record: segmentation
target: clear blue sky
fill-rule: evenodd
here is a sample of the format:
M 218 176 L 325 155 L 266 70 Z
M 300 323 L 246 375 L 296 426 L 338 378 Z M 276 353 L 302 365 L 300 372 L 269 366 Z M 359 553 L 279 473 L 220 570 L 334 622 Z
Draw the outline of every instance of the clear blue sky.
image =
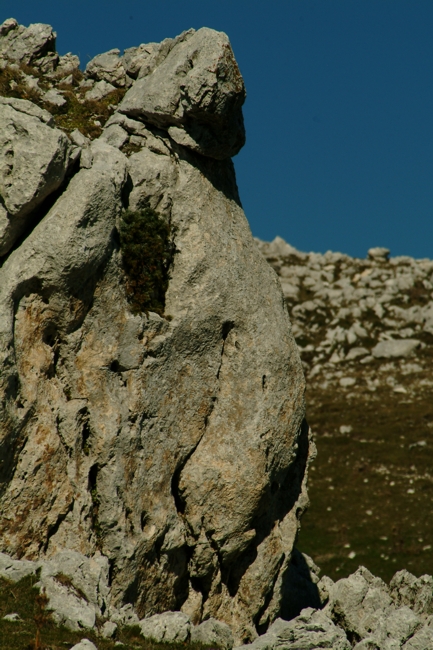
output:
M 433 0 L 218 0 L 124 0 L 120 3 L 97 0 L 0 0 L 1 20 L 13 16 L 25 25 L 35 21 L 52 24 L 58 33 L 58 51 L 78 53 L 84 66 L 92 56 L 114 47 L 123 48 L 176 35 L 188 27 L 208 26 L 228 33 L 249 93 L 244 109 L 248 144 L 234 160 L 242 202 L 254 234 L 269 241 L 278 234 L 301 250 L 336 250 L 363 257 L 370 246 L 389 246 L 393 255 L 402 254 L 433 258 Z

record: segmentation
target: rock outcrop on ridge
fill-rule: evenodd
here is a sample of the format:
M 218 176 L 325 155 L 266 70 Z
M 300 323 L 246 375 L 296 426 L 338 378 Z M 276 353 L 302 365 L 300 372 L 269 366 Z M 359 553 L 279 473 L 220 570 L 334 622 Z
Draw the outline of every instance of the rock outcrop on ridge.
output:
M 113 50 L 92 60 L 83 76 L 73 55 L 57 56 L 53 29 L 46 25 L 19 26 L 12 18 L 0 26 L 0 52 L 2 73 L 0 177 L 1 210 L 0 291 L 0 550 L 15 558 L 37 561 L 71 551 L 85 556 L 108 580 L 104 607 L 135 607 L 140 619 L 170 610 L 181 610 L 196 624 L 211 617 L 230 625 L 237 643 L 254 639 L 280 612 L 287 589 L 286 578 L 301 515 L 307 504 L 306 467 L 312 448 L 304 418 L 304 377 L 278 279 L 259 253 L 241 207 L 231 159 L 245 141 L 241 108 L 246 93 L 227 36 L 206 28 L 121 53 Z M 150 207 L 171 224 L 176 246 L 163 316 L 153 312 L 133 313 L 127 300 L 117 228 L 124 208 L 137 211 Z

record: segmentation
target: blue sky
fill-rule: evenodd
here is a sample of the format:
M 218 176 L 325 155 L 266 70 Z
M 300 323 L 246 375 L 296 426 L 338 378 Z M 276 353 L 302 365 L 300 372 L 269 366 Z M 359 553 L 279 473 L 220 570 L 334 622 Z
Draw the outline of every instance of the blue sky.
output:
M 244 109 L 248 143 L 234 160 L 242 202 L 254 234 L 269 241 L 278 234 L 301 250 L 336 250 L 364 258 L 369 246 L 387 246 L 393 255 L 405 254 L 417 257 L 433 257 L 433 0 L 190 0 L 124 1 L 78 0 L 0 0 L 0 20 L 13 16 L 21 23 L 48 22 L 58 31 L 57 51 L 78 53 L 83 65 L 95 55 L 114 47 L 123 48 L 175 35 L 188 28 L 206 26 L 228 33 L 249 94 Z

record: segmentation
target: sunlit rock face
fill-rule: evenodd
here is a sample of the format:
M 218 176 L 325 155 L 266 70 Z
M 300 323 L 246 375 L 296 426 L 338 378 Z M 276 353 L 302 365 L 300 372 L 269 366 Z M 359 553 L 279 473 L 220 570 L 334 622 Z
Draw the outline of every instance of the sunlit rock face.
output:
M 130 88 L 98 139 L 91 141 L 74 131 L 71 148 L 50 121 L 28 131 L 27 138 L 38 138 L 41 159 L 60 159 L 56 183 L 45 184 L 38 214 L 26 209 L 24 192 L 20 204 L 28 225 L 0 260 L 0 429 L 0 550 L 16 558 L 53 557 L 64 549 L 107 560 L 112 605 L 133 604 L 141 618 L 169 610 L 182 610 L 196 623 L 211 616 L 230 625 L 238 642 L 254 639 L 280 612 L 293 545 L 306 502 L 306 467 L 311 448 L 304 419 L 304 377 L 278 278 L 257 249 L 241 206 L 231 158 L 245 142 L 241 108 L 246 93 L 226 35 L 206 29 L 120 55 L 114 51 L 91 66 L 83 90 L 103 81 Z M 123 209 L 139 210 L 149 205 L 172 224 L 176 247 L 163 314 L 133 312 L 126 296 L 117 228 Z M 18 52 L 24 31 L 12 22 L 0 34 L 0 54 L 2 38 L 8 38 Z M 52 65 L 69 73 L 69 58 Z M 28 103 L 15 98 L 24 115 Z M 80 97 L 80 87 L 72 84 L 70 92 Z M 51 137 L 39 138 L 44 128 Z

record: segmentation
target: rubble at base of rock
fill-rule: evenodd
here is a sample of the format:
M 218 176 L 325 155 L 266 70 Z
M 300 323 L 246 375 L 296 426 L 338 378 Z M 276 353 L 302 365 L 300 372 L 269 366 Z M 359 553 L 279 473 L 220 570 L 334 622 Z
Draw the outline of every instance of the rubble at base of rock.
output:
M 309 557 L 296 552 L 298 556 L 293 569 L 304 582 L 304 599 L 307 573 L 300 566 L 311 567 L 308 597 L 316 603 L 316 607 L 307 606 L 296 616 L 288 620 L 277 618 L 264 633 L 249 644 L 237 647 L 254 650 L 312 650 L 318 648 L 328 648 L 334 650 L 372 650 L 433 650 L 433 577 L 428 575 L 417 578 L 405 570 L 397 572 L 388 586 L 362 566 L 348 577 L 335 582 L 325 576 L 318 580 L 316 573 L 318 569 Z M 13 583 L 30 574 L 39 575 L 38 588 L 45 589 L 49 599 L 48 607 L 53 613 L 54 620 L 73 630 L 95 629 L 102 638 L 115 638 L 119 626 L 138 625 L 144 638 L 158 642 L 181 643 L 197 642 L 229 650 L 235 645 L 230 626 L 211 617 L 195 626 L 187 614 L 177 611 L 158 614 L 139 620 L 131 606 L 118 610 L 111 605 L 108 583 L 108 560 L 99 554 L 90 559 L 76 552 L 64 551 L 46 561 L 32 562 L 12 559 L 0 552 L 0 577 Z M 11 612 L 4 618 L 19 625 L 20 617 Z M 84 638 L 76 648 L 94 648 L 90 641 Z M 302 599 L 302 594 L 298 591 L 295 598 Z

